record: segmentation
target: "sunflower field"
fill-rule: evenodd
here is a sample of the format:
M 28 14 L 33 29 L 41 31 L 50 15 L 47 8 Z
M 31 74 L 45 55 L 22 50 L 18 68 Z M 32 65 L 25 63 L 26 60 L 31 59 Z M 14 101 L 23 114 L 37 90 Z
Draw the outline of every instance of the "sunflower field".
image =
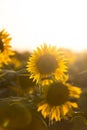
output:
M 17 51 L 12 49 L 11 40 L 10 34 L 3 29 L 0 32 L 0 130 L 78 130 L 76 129 L 83 130 L 87 130 L 87 52 L 74 52 L 68 49 L 62 48 L 58 48 L 55 46 L 45 44 L 47 43 L 40 44 L 42 45 L 38 47 L 31 53 L 30 51 L 22 52 Z

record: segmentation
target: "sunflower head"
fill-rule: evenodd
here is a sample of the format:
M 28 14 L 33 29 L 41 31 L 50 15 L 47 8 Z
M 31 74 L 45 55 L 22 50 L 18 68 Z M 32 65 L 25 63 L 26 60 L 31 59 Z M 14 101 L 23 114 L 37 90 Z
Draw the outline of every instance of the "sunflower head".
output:
M 4 29 L 0 31 L 0 67 L 2 63 L 3 64 L 4 62 L 4 64 L 8 64 L 8 63 L 10 60 L 10 55 L 11 57 L 14 53 L 11 49 L 10 43 L 11 39 L 11 37 L 9 37 L 9 35 Z
M 0 40 L 0 52 L 2 53 L 4 50 L 4 45 L 1 39 Z
M 35 50 L 33 54 L 32 54 L 30 58 L 29 56 L 29 60 L 27 64 L 27 69 L 31 74 L 30 78 L 34 78 L 32 79 L 36 80 L 37 84 L 40 80 L 44 86 L 44 84 L 50 84 L 48 83 L 52 82 L 52 77 L 54 77 L 56 79 L 64 79 L 62 78 L 66 76 L 65 72 L 66 74 L 67 70 L 66 60 L 62 54 L 61 53 L 56 47 L 57 46 L 50 46 L 49 44 L 49 46 L 45 44 L 42 45 Z
M 69 66 L 74 64 L 77 58 L 76 53 L 75 52 L 68 49 L 63 48 L 59 48 L 59 50 L 63 51 L 63 54 L 66 56 L 68 65 Z
M 77 102 L 73 101 L 73 102 L 69 99 L 73 98 L 76 99 L 74 98 L 79 98 L 81 93 L 81 89 L 77 87 L 70 85 L 70 84 L 57 81 L 56 81 L 52 83 L 46 88 L 48 89 L 45 89 L 45 92 L 44 90 L 41 98 L 42 100 L 38 105 L 38 111 L 42 111 L 41 112 L 45 119 L 47 116 L 52 122 L 52 120 L 61 121 L 59 120 L 64 119 L 68 117 L 69 116 L 71 116 L 74 111 L 73 112 L 73 108 L 77 108 L 78 106 Z

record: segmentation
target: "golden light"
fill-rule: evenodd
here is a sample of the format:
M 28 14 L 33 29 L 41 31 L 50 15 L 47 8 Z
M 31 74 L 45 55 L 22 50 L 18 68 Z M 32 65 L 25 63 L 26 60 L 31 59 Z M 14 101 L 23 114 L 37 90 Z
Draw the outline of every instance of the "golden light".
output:
M 0 0 L 0 28 L 4 27 L 5 28 L 7 29 L 13 38 L 12 42 L 13 44 L 13 48 L 19 50 L 32 50 L 36 48 L 36 46 L 38 46 L 44 42 L 48 44 L 55 45 L 58 47 L 63 47 L 75 50 L 75 51 L 79 51 L 86 50 L 87 48 L 87 20 L 85 16 L 86 16 L 87 8 L 86 9 L 87 2 L 86 0 L 82 1 L 76 0 L 71 1 L 67 0 L 66 1 L 62 0 L 61 1 L 57 0 L 46 0 L 42 1 L 38 0 L 37 1 L 35 0 L 29 1 L 31 0 Z

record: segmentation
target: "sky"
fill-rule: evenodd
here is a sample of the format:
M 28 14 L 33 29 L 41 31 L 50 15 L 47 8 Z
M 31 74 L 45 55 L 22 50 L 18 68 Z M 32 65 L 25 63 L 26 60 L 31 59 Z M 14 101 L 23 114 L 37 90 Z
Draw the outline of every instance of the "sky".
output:
M 12 38 L 12 44 L 13 49 L 24 51 L 25 50 L 33 50 L 41 44 L 46 43 L 51 45 L 55 45 L 59 48 L 61 47 L 71 49 L 75 51 L 80 51 L 87 50 L 87 0 L 0 0 L 0 29 L 5 28 Z

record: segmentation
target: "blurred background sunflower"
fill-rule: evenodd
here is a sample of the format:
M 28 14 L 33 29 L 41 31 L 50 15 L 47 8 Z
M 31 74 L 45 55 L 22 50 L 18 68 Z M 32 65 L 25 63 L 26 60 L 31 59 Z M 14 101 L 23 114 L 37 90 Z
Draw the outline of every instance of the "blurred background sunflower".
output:
M 8 63 L 10 60 L 10 55 L 11 57 L 14 53 L 12 50 L 10 45 L 11 37 L 9 37 L 9 34 L 4 30 L 6 29 L 2 29 L 0 32 L 0 66 L 3 64 L 8 64 Z
M 49 46 L 45 44 L 44 44 L 39 47 L 37 47 L 37 51 L 36 49 L 33 54 L 32 54 L 30 58 L 29 56 L 29 60 L 27 64 L 27 71 L 29 71 L 31 73 L 30 78 L 34 78 L 33 79 L 35 82 L 35 79 L 37 84 L 40 80 L 42 84 L 42 85 L 47 84 L 49 84 L 49 82 L 52 82 L 52 78 L 59 80 L 59 79 L 62 80 L 66 77 L 66 74 L 65 74 L 67 71 L 67 63 L 66 59 L 60 50 L 59 52 L 57 48 L 55 47 L 57 46 L 50 46 L 49 44 Z
M 79 98 L 81 93 L 81 89 L 77 87 L 73 86 L 69 84 L 55 81 L 55 82 L 49 85 L 48 88 L 49 89 L 45 89 L 46 91 L 42 94 L 41 98 L 41 102 L 38 105 L 38 111 L 42 111 L 41 112 L 44 117 L 44 118 L 48 117 L 50 121 L 55 121 L 53 120 L 60 121 L 61 119 L 65 119 L 69 116 L 72 116 L 73 111 L 74 113 L 73 108 L 78 108 L 78 106 L 77 102 L 73 100 L 73 103 L 71 99 Z

